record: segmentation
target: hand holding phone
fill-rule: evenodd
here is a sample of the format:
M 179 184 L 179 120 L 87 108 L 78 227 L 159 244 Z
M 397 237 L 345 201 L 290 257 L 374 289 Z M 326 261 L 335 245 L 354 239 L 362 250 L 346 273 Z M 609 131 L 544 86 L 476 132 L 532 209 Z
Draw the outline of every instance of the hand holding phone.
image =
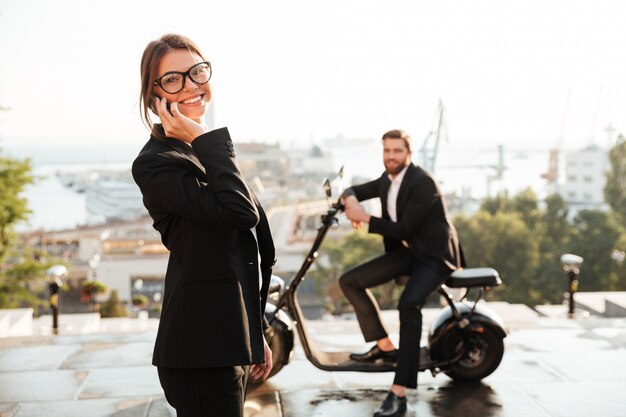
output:
M 171 107 L 170 103 L 156 95 L 153 95 L 150 109 L 159 116 L 162 125 L 166 135 L 173 138 L 178 139 L 184 142 L 191 143 L 194 139 L 207 131 L 206 126 L 195 121 L 187 117 L 178 111 L 177 103 Z M 165 101 L 167 112 L 170 114 L 164 114 L 163 105 L 163 101 Z
M 150 110 L 154 112 L 154 113 L 158 115 L 157 106 L 157 100 L 161 98 L 154 94 L 153 93 L 150 105 Z M 173 115 L 171 111 L 171 104 L 170 102 L 166 102 L 166 107 L 171 116 L 172 115 Z

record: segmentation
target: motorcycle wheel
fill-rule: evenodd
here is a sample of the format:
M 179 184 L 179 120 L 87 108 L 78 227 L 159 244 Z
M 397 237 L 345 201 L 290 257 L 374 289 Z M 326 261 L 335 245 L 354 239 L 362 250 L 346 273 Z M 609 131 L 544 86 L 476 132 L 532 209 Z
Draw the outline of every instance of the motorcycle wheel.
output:
M 291 332 L 283 322 L 278 320 L 274 320 L 270 323 L 270 327 L 265 332 L 265 338 L 272 352 L 272 361 L 273 365 L 269 375 L 268 379 L 277 374 L 289 361 L 291 353 L 293 349 L 293 335 Z
M 469 337 L 468 347 L 460 336 L 456 341 L 454 348 L 455 355 L 465 350 L 463 357 L 450 368 L 443 372 L 456 381 L 478 381 L 486 377 L 496 370 L 502 359 L 504 352 L 504 346 L 503 339 L 488 327 L 483 327 L 482 333 L 476 332 L 472 332 Z

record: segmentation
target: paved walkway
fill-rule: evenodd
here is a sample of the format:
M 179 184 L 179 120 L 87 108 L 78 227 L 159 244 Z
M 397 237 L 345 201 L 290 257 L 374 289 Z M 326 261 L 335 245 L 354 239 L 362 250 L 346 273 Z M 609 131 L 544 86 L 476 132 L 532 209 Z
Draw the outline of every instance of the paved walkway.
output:
M 496 308 L 511 328 L 503 361 L 498 370 L 480 384 L 457 385 L 444 375 L 420 374 L 420 387 L 411 394 L 409 416 L 553 417 L 626 416 L 626 319 L 589 319 L 540 318 L 524 307 L 495 304 Z M 149 364 L 155 332 L 151 330 L 0 339 L 0 417 L 85 417 L 124 416 L 161 417 L 176 415 L 164 400 L 155 369 Z M 333 373 L 320 371 L 312 366 L 298 348 L 291 363 L 272 379 L 250 391 L 246 405 L 246 417 L 335 417 L 370 416 L 382 400 L 393 378 L 392 374 Z M 310 322 L 310 332 L 329 349 L 364 349 L 358 326 L 352 321 Z M 394 331 L 395 313 L 389 312 L 384 317 Z M 436 315 L 436 311 L 427 311 L 427 321 Z

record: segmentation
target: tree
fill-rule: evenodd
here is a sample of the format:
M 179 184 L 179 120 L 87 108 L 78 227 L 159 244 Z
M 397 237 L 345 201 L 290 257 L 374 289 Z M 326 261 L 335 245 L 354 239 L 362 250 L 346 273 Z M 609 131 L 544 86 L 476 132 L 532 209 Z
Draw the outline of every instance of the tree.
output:
M 148 305 L 149 301 L 148 297 L 146 295 L 140 294 L 133 294 L 132 297 L 131 302 L 133 306 L 140 308 L 144 308 Z
M 572 227 L 568 220 L 569 209 L 560 194 L 553 194 L 546 197 L 544 210 L 540 215 L 536 229 L 539 247 L 539 261 L 535 279 L 536 288 L 541 294 L 541 302 L 546 303 L 560 303 L 566 288 L 565 276 L 560 263 L 560 256 L 567 251 L 572 233 Z
M 507 212 L 511 210 L 511 202 L 507 192 L 505 191 L 500 193 L 493 197 L 487 197 L 482 200 L 480 208 L 481 211 L 485 211 L 494 216 L 497 212 L 505 211 Z
M 617 278 L 616 286 L 616 290 L 621 291 L 626 291 L 626 260 L 624 257 L 626 250 L 626 232 L 623 231 L 621 235 L 616 242 L 614 252 L 612 252 L 612 259 L 614 263 L 614 268 Z
M 43 280 L 47 268 L 53 264 L 50 262 L 46 263 L 41 261 L 38 256 L 33 254 L 31 250 L 25 250 L 20 257 L 15 258 L 11 263 L 6 265 L 6 270 L 0 274 L 0 308 L 18 308 L 26 306 L 34 308 L 37 316 L 39 308 L 46 306 L 47 303 L 40 295 L 45 292 L 45 284 Z
M 100 308 L 100 313 L 102 318 L 121 317 L 128 317 L 128 312 L 125 307 L 121 303 L 119 295 L 118 290 L 112 290 L 109 299 L 105 302 L 104 302 Z
M 84 281 L 81 288 L 80 295 L 80 302 L 90 302 L 94 301 L 97 295 L 106 292 L 107 288 L 106 284 L 96 280 L 90 281 Z
M 468 218 L 462 215 L 455 218 L 454 223 L 458 231 L 468 267 L 493 267 L 499 272 L 504 284 L 488 295 L 490 299 L 499 298 L 512 302 L 533 304 L 542 298 L 539 293 L 534 287 L 534 280 L 538 259 L 537 241 L 531 231 L 517 213 L 499 211 L 494 214 L 483 210 Z
M 615 263 L 611 258 L 611 254 L 616 247 L 621 234 L 621 229 L 617 219 L 609 213 L 598 210 L 583 210 L 578 213 L 573 222 L 574 229 L 569 247 L 569 251 L 584 258 L 584 262 L 581 269 L 580 286 L 580 291 L 612 291 L 617 289 L 618 280 Z
M 585 258 L 581 273 L 580 289 L 584 291 L 609 291 L 626 289 L 626 266 L 620 255 L 626 250 L 626 231 L 624 227 L 626 217 L 626 145 L 622 135 L 611 152 L 613 171 L 606 189 L 617 196 L 622 195 L 624 199 L 615 199 L 611 205 L 615 211 L 611 213 L 595 210 L 582 210 L 572 221 L 568 221 L 569 210 L 564 200 L 556 194 L 546 197 L 544 209 L 539 208 L 537 197 L 529 188 L 511 197 L 505 193 L 483 200 L 480 211 L 471 217 L 459 216 L 454 221 L 460 236 L 469 266 L 493 266 L 500 272 L 505 286 L 491 294 L 490 298 L 496 298 L 533 305 L 540 303 L 560 303 L 566 288 L 566 279 L 559 260 L 563 253 L 574 253 Z
M 606 183 L 604 191 L 605 200 L 610 206 L 622 224 L 626 224 L 626 138 L 621 134 L 617 140 L 615 145 L 610 149 L 609 154 L 610 169 L 607 174 Z
M 384 252 L 381 237 L 373 235 L 360 231 L 350 233 L 342 238 L 326 238 L 319 251 L 321 257 L 316 264 L 314 269 L 309 272 L 308 276 L 314 280 L 316 293 L 328 300 L 327 309 L 335 313 L 344 311 L 349 305 L 338 284 L 338 280 L 342 273 L 350 268 Z M 389 299 L 393 297 L 393 287 L 389 286 L 382 286 L 375 290 L 381 307 L 388 307 Z
M 48 265 L 39 259 L 44 259 L 41 253 L 37 253 L 31 250 L 22 250 L 10 257 L 16 239 L 13 230 L 16 223 L 27 218 L 29 212 L 26 199 L 20 196 L 26 186 L 34 181 L 29 160 L 19 161 L 0 155 L 0 308 L 13 308 L 27 306 L 35 308 L 41 306 L 45 303 L 37 297 L 37 291 L 43 291 L 42 287 L 38 289 L 35 280 L 42 278 Z
M 91 303 L 93 312 L 95 312 L 97 305 L 96 298 L 98 294 L 106 293 L 107 288 L 106 284 L 96 280 L 92 281 L 84 281 L 81 288 L 80 293 L 80 301 L 86 303 Z
M 509 213 L 516 214 L 525 225 L 531 235 L 531 239 L 536 242 L 536 259 L 535 270 L 532 274 L 532 287 L 527 288 L 527 296 L 524 302 L 529 304 L 544 303 L 557 303 L 561 301 L 565 287 L 562 270 L 559 259 L 562 254 L 568 251 L 567 246 L 572 234 L 573 228 L 568 221 L 568 214 L 569 210 L 564 200 L 557 194 L 550 195 L 544 200 L 545 208 L 541 210 L 536 194 L 528 187 L 512 197 L 505 193 L 483 200 L 481 207 L 485 211 L 493 215 L 500 213 Z
M 528 227 L 530 230 L 535 231 L 541 215 L 538 205 L 538 198 L 534 191 L 531 188 L 527 188 L 514 195 L 510 201 L 510 211 L 519 213 L 520 217 Z
M 482 200 L 480 209 L 494 215 L 500 212 L 513 213 L 519 213 L 520 217 L 532 231 L 534 229 L 541 215 L 538 205 L 538 198 L 534 191 L 530 188 L 526 188 L 513 196 L 511 198 L 506 191 L 498 194 L 494 197 L 487 197 Z
M 567 240 L 568 235 L 571 230 L 571 226 L 568 221 L 569 209 L 563 198 L 558 194 L 551 194 L 545 198 L 545 209 L 541 216 L 541 226 L 549 244 L 560 244 Z
M 0 155 L 0 262 L 2 262 L 10 249 L 11 243 L 13 236 L 13 227 L 18 221 L 25 220 L 30 212 L 27 208 L 27 200 L 20 196 L 26 185 L 33 183 L 34 179 L 31 173 L 31 165 L 29 160 L 20 161 L 5 157 Z

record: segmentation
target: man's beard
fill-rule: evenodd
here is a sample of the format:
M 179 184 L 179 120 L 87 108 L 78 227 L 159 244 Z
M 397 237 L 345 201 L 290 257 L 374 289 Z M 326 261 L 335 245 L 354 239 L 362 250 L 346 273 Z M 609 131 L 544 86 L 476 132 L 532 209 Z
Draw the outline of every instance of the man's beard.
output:
M 389 167 L 386 162 L 385 165 L 385 169 L 388 174 L 394 176 L 398 175 L 408 164 L 409 163 L 405 161 L 405 162 L 400 164 L 396 167 Z

